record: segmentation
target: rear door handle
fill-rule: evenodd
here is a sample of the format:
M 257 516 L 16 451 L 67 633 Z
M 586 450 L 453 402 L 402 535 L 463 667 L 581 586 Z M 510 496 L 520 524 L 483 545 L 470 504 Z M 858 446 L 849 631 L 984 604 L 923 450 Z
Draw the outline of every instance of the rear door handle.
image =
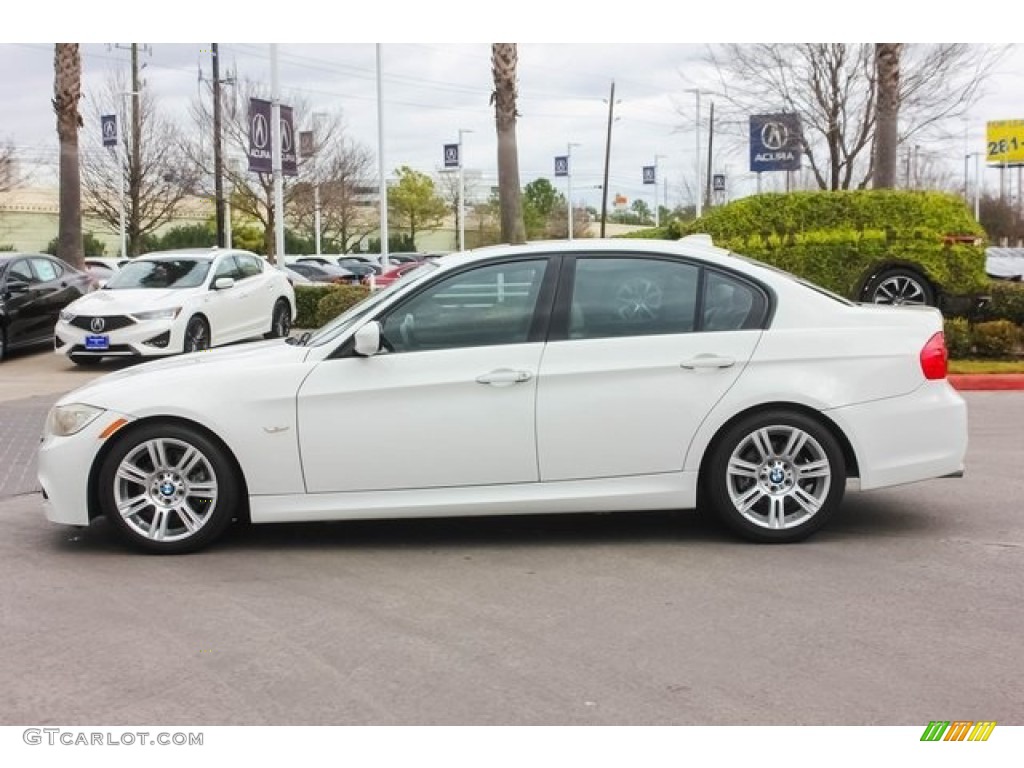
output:
M 702 354 L 680 363 L 682 368 L 690 370 L 702 370 L 727 368 L 735 365 L 736 361 L 734 358 L 709 354 Z
M 531 379 L 533 374 L 528 371 L 501 368 L 479 376 L 475 379 L 478 383 L 496 386 L 508 386 L 513 384 L 525 382 Z

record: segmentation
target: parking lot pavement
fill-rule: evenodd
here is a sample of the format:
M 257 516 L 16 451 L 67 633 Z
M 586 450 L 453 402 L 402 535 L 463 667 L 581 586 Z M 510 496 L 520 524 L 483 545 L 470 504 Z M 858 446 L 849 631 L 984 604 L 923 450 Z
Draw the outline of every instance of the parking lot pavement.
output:
M 51 395 L 55 401 L 58 395 L 82 385 L 99 376 L 130 364 L 115 360 L 107 361 L 96 367 L 80 367 L 69 361 L 65 355 L 55 353 L 49 348 L 13 351 L 0 365 L 0 403 L 36 396 Z
M 674 724 L 885 724 L 922 726 L 935 718 L 995 720 L 1002 725 L 1024 725 L 1024 668 L 1020 663 L 1024 553 L 1020 427 L 1024 420 L 1024 394 L 970 392 L 971 440 L 967 476 L 848 496 L 838 517 L 808 542 L 785 547 L 741 544 L 689 512 L 256 526 L 237 530 L 220 545 L 196 556 L 148 557 L 124 552 L 101 523 L 83 531 L 47 524 L 35 494 L 0 500 L 0 618 L 6 652 L 0 656 L 0 724 Z

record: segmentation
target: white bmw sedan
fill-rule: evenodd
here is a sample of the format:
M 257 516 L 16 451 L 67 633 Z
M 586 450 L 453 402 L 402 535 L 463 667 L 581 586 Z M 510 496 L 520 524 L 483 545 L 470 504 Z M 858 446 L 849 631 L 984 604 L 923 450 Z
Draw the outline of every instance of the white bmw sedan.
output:
M 673 509 L 707 506 L 739 535 L 757 542 L 793 542 L 818 530 L 838 510 L 849 478 L 870 489 L 962 473 L 967 440 L 966 405 L 947 381 L 941 314 L 933 308 L 857 305 L 776 270 L 689 238 L 682 241 L 590 240 L 497 247 L 448 256 L 426 264 L 302 340 L 274 341 L 152 363 L 107 375 L 62 398 L 50 413 L 39 455 L 39 476 L 50 521 L 83 527 L 102 514 L 129 544 L 152 553 L 186 552 L 210 544 L 236 520 L 258 523 L 437 516 Z
M 213 249 L 177 250 L 151 254 L 131 260 L 112 275 L 102 289 L 72 303 L 61 312 L 55 331 L 56 351 L 67 355 L 72 362 L 82 365 L 95 363 L 105 357 L 149 357 L 196 351 L 263 335 L 268 338 L 288 336 L 296 313 L 294 292 L 286 276 L 249 251 Z

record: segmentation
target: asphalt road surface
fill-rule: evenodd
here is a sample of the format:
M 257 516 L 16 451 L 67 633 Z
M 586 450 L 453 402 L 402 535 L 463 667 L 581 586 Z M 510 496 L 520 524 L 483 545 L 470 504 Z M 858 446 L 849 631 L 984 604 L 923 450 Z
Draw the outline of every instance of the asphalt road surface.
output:
M 971 442 L 967 477 L 848 496 L 840 515 L 811 541 L 787 547 L 739 543 L 693 513 L 671 513 L 279 525 L 239 529 L 210 551 L 183 557 L 140 556 L 121 549 L 102 523 L 83 531 L 46 523 L 34 491 L 0 499 L 0 620 L 5 646 L 0 658 L 0 724 L 61 725 L 376 724 L 882 724 L 923 726 L 933 719 L 997 720 L 1000 724 L 1024 725 L 1024 472 L 1024 394 L 970 392 Z M 10 414 L 42 409 L 40 396 L 8 399 L 0 416 L 6 433 Z

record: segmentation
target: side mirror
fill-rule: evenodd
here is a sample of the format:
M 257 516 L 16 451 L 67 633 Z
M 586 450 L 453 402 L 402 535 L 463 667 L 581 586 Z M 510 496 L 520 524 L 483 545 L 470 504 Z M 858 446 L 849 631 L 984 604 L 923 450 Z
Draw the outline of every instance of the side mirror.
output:
M 379 322 L 375 321 L 370 321 L 358 329 L 354 335 L 354 350 L 357 355 L 365 357 L 370 357 L 376 355 L 381 350 L 381 327 Z
M 5 291 L 10 294 L 18 294 L 27 292 L 30 288 L 29 283 L 18 279 L 12 278 L 7 281 Z
M 223 277 L 215 279 L 213 286 L 213 290 L 223 290 L 232 288 L 235 284 L 234 278 L 228 277 Z

